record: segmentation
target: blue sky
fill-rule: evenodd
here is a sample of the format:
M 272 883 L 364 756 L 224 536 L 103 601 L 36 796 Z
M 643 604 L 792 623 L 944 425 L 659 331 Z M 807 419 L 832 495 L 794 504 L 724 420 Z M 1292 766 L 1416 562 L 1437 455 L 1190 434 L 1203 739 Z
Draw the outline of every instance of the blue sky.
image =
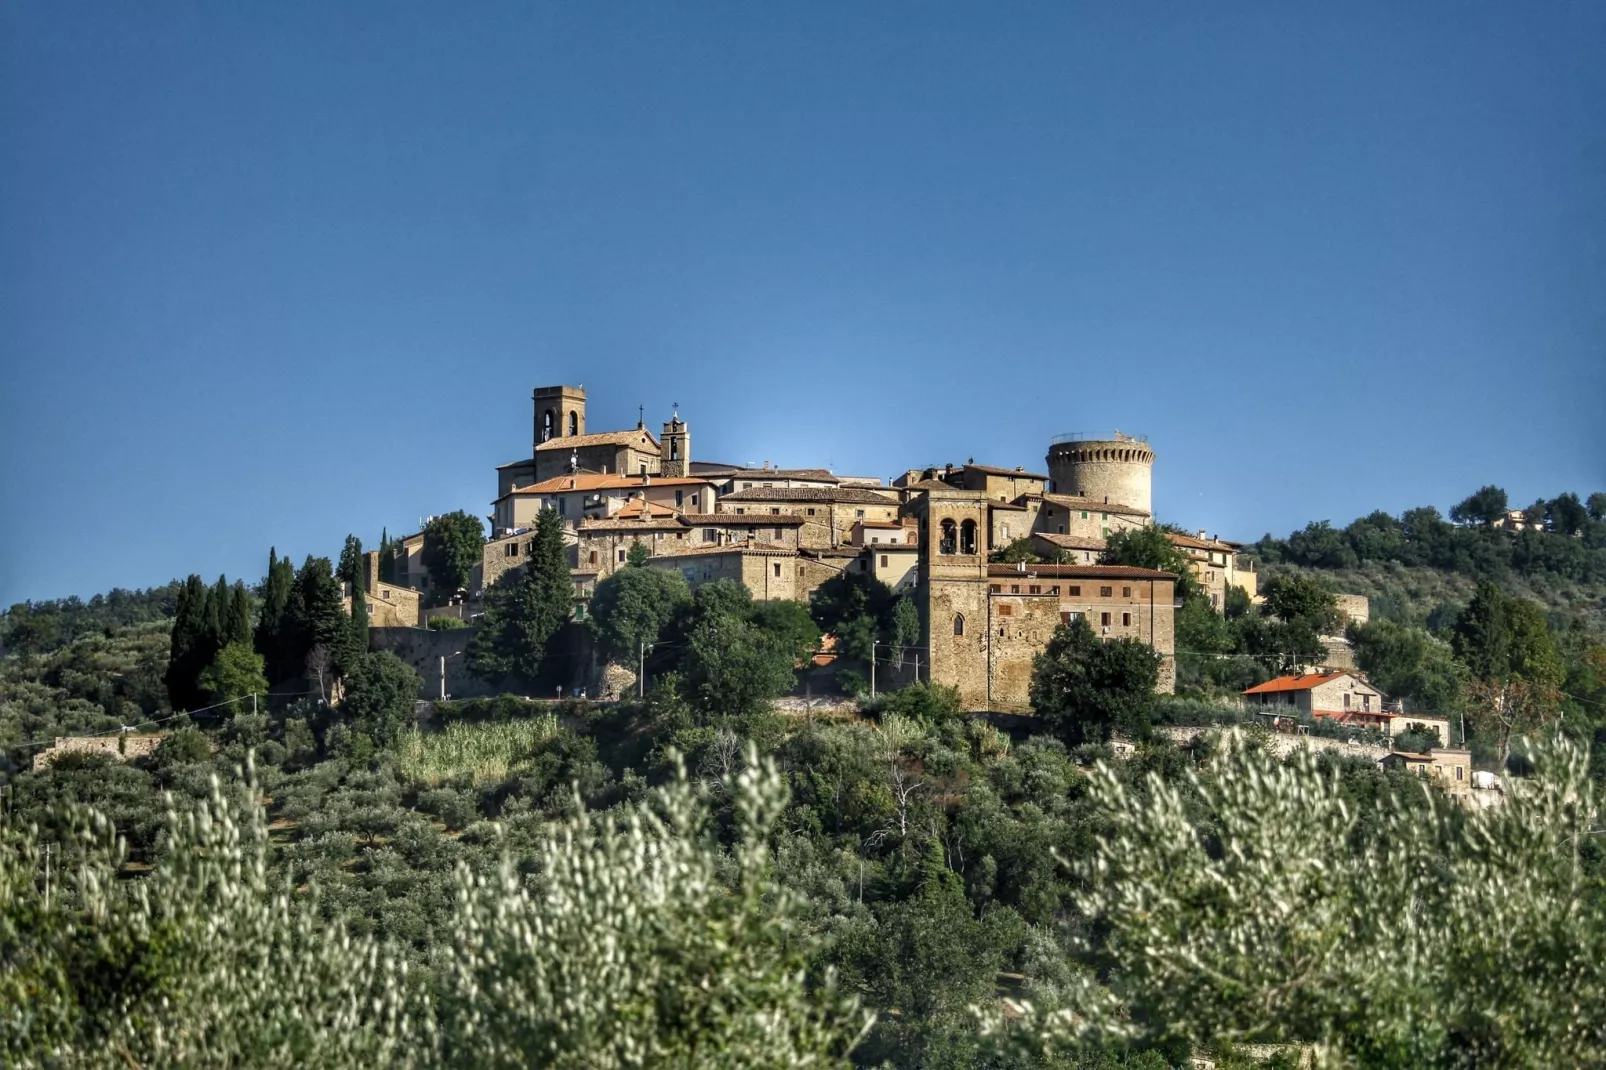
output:
M 334 4 L 22 3 L 0 10 L 1 602 L 146 585 L 191 572 L 260 577 L 268 550 L 334 555 L 348 530 L 370 543 L 453 507 L 488 513 L 496 464 L 527 455 L 534 385 L 584 382 L 592 430 L 661 422 L 678 400 L 700 458 L 814 465 L 873 475 L 968 458 L 1040 468 L 1051 435 L 1114 427 L 1151 436 L 1159 517 L 1237 538 L 1430 502 L 1444 508 L 1484 482 L 1502 483 L 1517 502 L 1606 485 L 1606 4 L 1243 4 Z

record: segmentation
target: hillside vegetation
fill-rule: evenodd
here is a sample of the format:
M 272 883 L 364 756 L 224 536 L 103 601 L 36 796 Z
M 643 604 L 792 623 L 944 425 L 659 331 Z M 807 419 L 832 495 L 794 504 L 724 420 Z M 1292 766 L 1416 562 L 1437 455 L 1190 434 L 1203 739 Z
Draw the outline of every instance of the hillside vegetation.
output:
M 1152 694 L 1159 659 L 1135 641 L 1099 642 L 1079 620 L 1059 630 L 1034 672 L 1035 728 L 1012 735 L 962 711 L 952 690 L 917 683 L 838 720 L 779 716 L 772 707 L 822 626 L 871 639 L 905 627 L 899 601 L 859 581 L 836 583 L 815 607 L 755 603 L 738 584 L 685 587 L 634 566 L 599 586 L 595 629 L 620 650 L 653 645 L 646 699 L 609 705 L 493 699 L 438 704 L 428 723 L 414 721 L 418 676 L 397 659 L 352 645 L 357 623 L 330 598 L 352 554 L 273 565 L 261 586 L 191 580 L 158 597 L 119 599 L 124 621 L 53 603 L 6 613 L 0 680 L 0 1063 L 21 1066 L 803 1066 L 1061 1068 L 1176 1067 L 1205 1052 L 1223 1065 L 1418 1067 L 1597 1065 L 1606 1058 L 1606 855 L 1599 841 L 1597 724 L 1606 722 L 1606 651 L 1586 612 L 1553 596 L 1599 579 L 1377 558 L 1312 562 L 1293 538 L 1267 541 L 1269 608 L 1205 616 L 1191 591 L 1182 618 L 1201 642 L 1261 647 L 1195 665 L 1201 694 L 1227 689 L 1211 667 L 1250 665 L 1330 623 L 1332 589 L 1375 576 L 1378 619 L 1354 634 L 1359 657 L 1422 708 L 1457 702 L 1484 765 L 1510 763 L 1504 805 L 1470 814 L 1418 779 L 1338 754 L 1273 759 L 1264 730 L 1201 731 L 1179 748 L 1151 735 L 1153 723 L 1197 724 L 1219 706 Z M 539 577 L 507 592 L 479 658 L 516 677 L 561 654 Z M 126 725 L 169 731 L 149 757 L 70 754 L 34 771 L 35 741 Z M 300 673 L 313 693 L 174 715 L 175 697 L 205 700 Z M 1119 555 L 1163 554 L 1165 539 L 1129 538 L 1111 548 Z M 1512 540 L 1512 533 L 1445 523 L 1451 539 Z M 1600 520 L 1576 534 L 1537 533 L 1596 551 Z M 1135 754 L 1115 760 L 1115 736 L 1136 741 Z

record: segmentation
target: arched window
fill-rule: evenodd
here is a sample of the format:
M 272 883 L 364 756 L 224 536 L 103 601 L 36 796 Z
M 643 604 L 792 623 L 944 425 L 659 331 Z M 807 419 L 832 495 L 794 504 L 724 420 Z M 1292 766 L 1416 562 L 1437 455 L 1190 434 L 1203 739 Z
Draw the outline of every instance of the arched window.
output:
M 545 442 L 551 439 L 555 432 L 555 426 L 554 413 L 549 409 L 543 414 L 541 436 L 541 441 Z
M 965 621 L 962 614 L 955 614 L 953 627 L 955 636 L 963 636 L 965 633 Z
M 671 438 L 669 443 L 670 447 L 670 460 L 680 460 L 679 443 L 679 438 Z
M 953 519 L 942 519 L 940 526 L 939 554 L 951 555 L 956 553 L 957 533 Z
M 959 553 L 966 555 L 974 555 L 977 551 L 977 526 L 974 520 L 965 519 L 960 526 Z
M 574 436 L 578 434 L 578 418 L 575 412 L 568 413 L 568 428 L 567 435 Z

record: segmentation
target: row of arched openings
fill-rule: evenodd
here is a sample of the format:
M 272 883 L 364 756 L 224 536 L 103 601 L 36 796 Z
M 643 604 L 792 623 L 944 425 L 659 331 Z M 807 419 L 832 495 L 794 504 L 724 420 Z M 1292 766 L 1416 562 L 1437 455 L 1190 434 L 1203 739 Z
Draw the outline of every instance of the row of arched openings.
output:
M 557 416 L 554 410 L 549 409 L 544 412 L 542 422 L 541 441 L 545 442 L 553 438 L 556 433 L 557 423 Z M 578 417 L 576 412 L 569 412 L 567 420 L 567 435 L 572 436 L 578 435 Z
M 977 553 L 977 526 L 974 520 L 967 519 L 956 525 L 953 520 L 944 518 L 940 524 L 939 553 L 949 555 L 956 554 L 973 555 Z

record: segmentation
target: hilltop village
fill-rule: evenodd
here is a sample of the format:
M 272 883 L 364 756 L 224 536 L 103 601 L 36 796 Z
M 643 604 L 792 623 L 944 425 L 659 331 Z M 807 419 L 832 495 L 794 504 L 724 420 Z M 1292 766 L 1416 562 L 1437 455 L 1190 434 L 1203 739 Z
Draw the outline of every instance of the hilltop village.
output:
M 917 678 L 955 686 L 969 709 L 1026 710 L 1032 662 L 1059 623 L 1081 615 L 1101 637 L 1132 637 L 1150 645 L 1163 659 L 1159 687 L 1170 692 L 1175 683 L 1174 577 L 1166 572 L 1097 563 L 1110 533 L 1153 523 L 1151 477 L 1155 453 L 1142 437 L 1067 435 L 1049 443 L 1044 472 L 978 463 L 906 470 L 894 478 L 840 476 L 824 468 L 750 467 L 695 458 L 690 425 L 676 411 L 656 435 L 640 421 L 632 430 L 589 430 L 584 388 L 555 385 L 534 390 L 531 456 L 496 467 L 496 492 L 480 566 L 464 592 L 435 592 L 424 561 L 422 532 L 397 540 L 384 566 L 370 553 L 368 582 L 374 627 L 415 628 L 437 613 L 472 618 L 478 596 L 524 564 L 538 513 L 551 508 L 563 519 L 579 619 L 597 583 L 625 564 L 634 546 L 646 548 L 649 567 L 679 570 L 693 587 L 721 578 L 742 582 L 757 600 L 803 600 L 833 575 L 860 571 L 914 597 L 920 613 L 921 639 L 906 659 Z M 1214 604 L 1221 606 L 1231 585 L 1256 595 L 1256 574 L 1238 544 L 1199 534 L 1171 534 Z M 990 556 L 1024 539 L 1042 563 L 993 564 Z

